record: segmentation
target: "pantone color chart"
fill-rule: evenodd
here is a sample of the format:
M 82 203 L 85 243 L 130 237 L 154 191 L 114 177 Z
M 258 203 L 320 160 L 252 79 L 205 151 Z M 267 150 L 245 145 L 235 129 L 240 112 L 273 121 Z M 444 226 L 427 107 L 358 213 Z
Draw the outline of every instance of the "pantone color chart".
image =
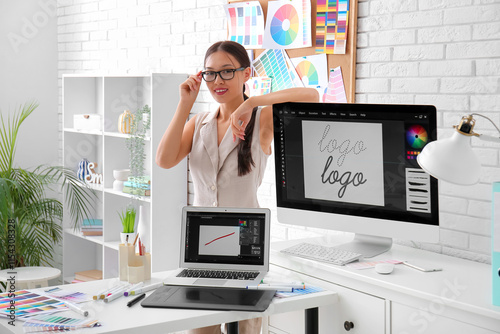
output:
M 40 314 L 57 312 L 59 311 L 68 309 L 64 303 L 58 300 L 32 292 L 25 290 L 15 291 L 15 297 L 9 296 L 9 293 L 4 293 L 0 294 L 0 316 L 7 317 L 10 315 L 10 309 L 14 304 L 16 318 L 22 320 Z
M 245 91 L 248 95 L 250 97 L 255 96 L 259 96 L 264 95 L 271 92 L 271 82 L 272 82 L 271 78 L 267 77 L 253 77 L 245 83 L 246 88 Z
M 347 103 L 346 95 L 342 75 L 341 69 L 342 68 L 338 67 L 330 70 L 329 82 L 327 90 L 324 96 L 324 102 L 345 103 Z
M 250 2 L 245 2 L 229 4 L 224 6 L 228 24 L 228 40 L 237 42 L 249 49 L 262 48 L 263 37 L 264 33 L 264 18 L 262 9 L 258 1 L 254 1 Z
M 283 49 L 267 49 L 258 58 L 254 60 L 253 65 L 258 76 L 264 77 L 266 76 L 272 79 L 271 91 L 278 91 L 283 89 L 295 87 L 294 78 L 286 63 L 286 56 Z
M 23 324 L 23 331 L 26 333 L 34 332 L 59 331 L 63 331 L 74 330 L 84 328 L 100 327 L 102 325 L 96 320 L 81 319 L 71 318 L 55 315 L 43 315 L 30 319 Z
M 316 53 L 339 54 L 345 54 L 347 37 L 349 4 L 349 0 L 317 0 L 316 42 Z

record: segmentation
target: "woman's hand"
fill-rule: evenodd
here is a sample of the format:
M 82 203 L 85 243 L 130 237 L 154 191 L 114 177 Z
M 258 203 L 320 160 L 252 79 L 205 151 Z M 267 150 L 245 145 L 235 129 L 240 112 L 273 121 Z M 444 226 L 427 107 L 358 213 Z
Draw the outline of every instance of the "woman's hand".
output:
M 194 75 L 190 75 L 188 79 L 179 86 L 180 97 L 181 101 L 189 102 L 194 103 L 199 92 L 201 86 L 202 78 L 202 74 L 201 76 L 202 71 L 200 71 Z
M 246 99 L 231 115 L 230 118 L 230 124 L 233 135 L 233 142 L 238 138 L 245 140 L 244 135 L 245 137 L 245 129 L 251 119 L 252 113 L 254 106 L 251 104 L 250 99 Z

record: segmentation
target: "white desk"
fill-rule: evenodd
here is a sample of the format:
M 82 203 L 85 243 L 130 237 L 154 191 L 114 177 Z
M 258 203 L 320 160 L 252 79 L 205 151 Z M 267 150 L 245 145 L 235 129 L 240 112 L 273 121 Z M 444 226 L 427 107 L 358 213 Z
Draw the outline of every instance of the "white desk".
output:
M 441 267 L 444 271 L 436 272 L 421 272 L 401 264 L 396 266 L 393 273 L 386 275 L 377 274 L 373 269 L 358 270 L 342 266 L 336 266 L 285 255 L 278 251 L 300 241 L 296 240 L 272 245 L 271 259 L 272 271 L 288 275 L 293 279 L 301 279 L 323 287 L 338 293 L 339 301 L 330 315 L 334 323 L 332 332 L 345 333 L 344 325 L 354 324 L 349 333 L 391 334 L 419 334 L 464 333 L 485 334 L 500 333 L 500 307 L 492 305 L 491 265 L 488 265 L 394 244 L 390 251 L 368 260 L 372 261 L 393 259 L 404 260 L 427 267 Z M 270 333 L 302 333 L 293 329 L 300 328 L 301 314 L 291 315 L 270 316 L 269 323 Z M 345 238 L 330 237 L 323 239 L 315 239 L 311 242 L 328 244 L 332 246 L 346 241 Z
M 89 318 L 97 318 L 103 327 L 88 329 L 83 330 L 87 334 L 102 333 L 138 333 L 139 328 L 141 333 L 168 333 L 223 323 L 229 323 L 241 320 L 300 310 L 314 309 L 318 307 L 333 305 L 338 301 L 336 293 L 328 291 L 290 298 L 280 299 L 275 298 L 267 310 L 262 312 L 210 311 L 196 310 L 143 308 L 138 304 L 127 308 L 126 303 L 132 299 L 123 297 L 108 303 L 100 301 L 92 301 L 82 308 L 89 310 Z M 91 294 L 96 293 L 104 288 L 112 286 L 117 280 L 112 279 L 59 286 L 63 289 L 70 291 L 77 291 Z M 16 327 L 8 325 L 8 320 L 0 317 L 0 333 L 23 333 L 21 321 L 15 321 Z M 153 275 L 152 282 L 157 282 L 166 277 L 168 273 L 158 273 Z M 77 317 L 77 313 L 66 311 L 57 314 Z

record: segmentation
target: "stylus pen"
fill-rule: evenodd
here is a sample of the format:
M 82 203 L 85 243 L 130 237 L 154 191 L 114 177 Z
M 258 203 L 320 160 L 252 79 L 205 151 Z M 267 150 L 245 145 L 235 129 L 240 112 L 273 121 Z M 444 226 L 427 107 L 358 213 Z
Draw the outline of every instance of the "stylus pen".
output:
M 85 310 L 84 310 L 77 306 L 73 304 L 66 301 L 65 300 L 65 305 L 71 310 L 77 312 L 77 313 L 82 315 L 86 317 L 88 316 L 89 312 Z
M 132 306 L 144 298 L 146 295 L 147 294 L 143 293 L 142 294 L 138 296 L 132 300 L 127 303 L 127 306 L 130 307 Z
M 136 290 L 131 291 L 130 295 L 138 295 L 144 292 L 148 292 L 148 291 L 156 289 L 164 284 L 162 283 L 164 282 L 160 282 L 153 284 L 140 288 Z
M 417 266 L 409 263 L 405 261 L 403 261 L 403 264 L 414 269 L 419 270 L 425 272 L 431 272 L 442 271 L 442 268 L 432 268 L 428 269 L 420 267 Z
M 260 285 L 256 286 L 247 286 L 246 288 L 250 290 L 273 290 L 287 292 L 293 292 L 294 288 L 286 286 L 263 286 Z

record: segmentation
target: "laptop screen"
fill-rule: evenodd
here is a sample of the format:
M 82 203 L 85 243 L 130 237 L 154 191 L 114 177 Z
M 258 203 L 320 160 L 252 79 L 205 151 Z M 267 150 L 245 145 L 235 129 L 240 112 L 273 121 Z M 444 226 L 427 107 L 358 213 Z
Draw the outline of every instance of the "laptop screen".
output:
M 187 263 L 200 263 L 250 265 L 264 265 L 265 261 L 266 223 L 266 215 L 262 213 L 236 212 L 214 212 L 188 211 L 186 214 L 186 222 L 184 260 Z

